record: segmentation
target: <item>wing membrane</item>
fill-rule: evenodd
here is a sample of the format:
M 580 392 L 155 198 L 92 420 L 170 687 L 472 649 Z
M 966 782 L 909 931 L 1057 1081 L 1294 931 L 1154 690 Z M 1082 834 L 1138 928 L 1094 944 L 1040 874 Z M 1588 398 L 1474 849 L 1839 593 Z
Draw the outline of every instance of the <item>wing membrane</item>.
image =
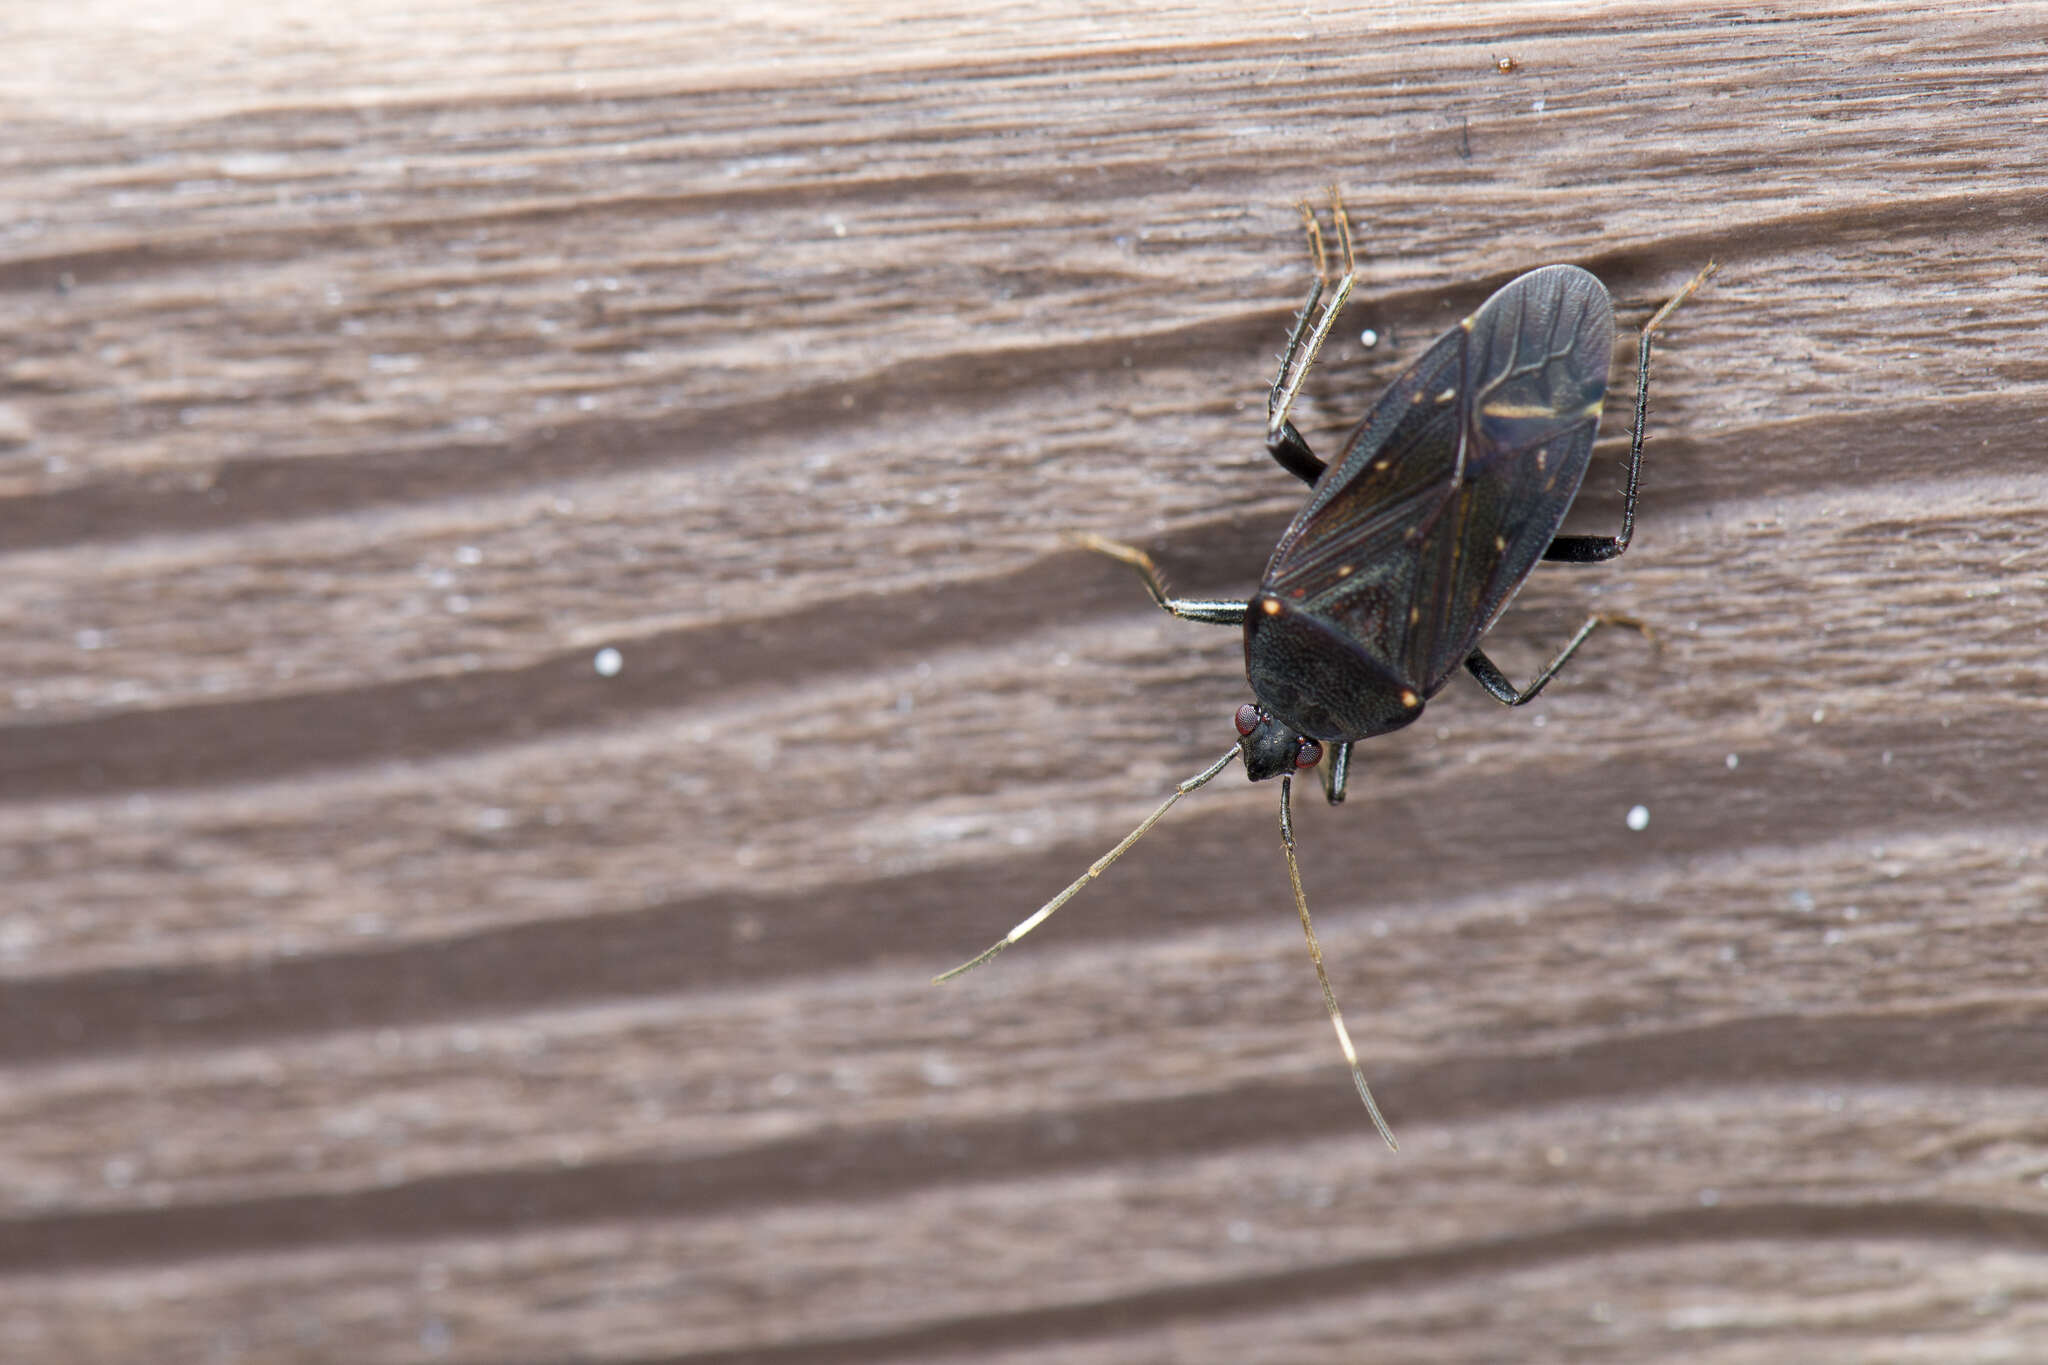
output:
M 1264 589 L 1333 621 L 1370 653 L 1403 673 L 1418 583 L 1417 529 L 1433 522 L 1455 486 L 1459 431 L 1456 400 L 1463 364 L 1464 334 L 1460 331 L 1446 335 L 1386 390 L 1349 439 L 1344 456 L 1326 470 L 1303 509 L 1277 545 L 1265 575 Z M 1435 401 L 1448 391 L 1452 401 Z
M 1263 588 L 1329 620 L 1427 697 L 1464 661 L 1524 580 L 1559 527 L 1584 475 L 1603 404 L 1612 345 L 1612 307 L 1600 281 L 1577 267 L 1551 266 L 1523 275 L 1496 293 L 1466 322 L 1440 339 L 1380 397 L 1275 549 Z

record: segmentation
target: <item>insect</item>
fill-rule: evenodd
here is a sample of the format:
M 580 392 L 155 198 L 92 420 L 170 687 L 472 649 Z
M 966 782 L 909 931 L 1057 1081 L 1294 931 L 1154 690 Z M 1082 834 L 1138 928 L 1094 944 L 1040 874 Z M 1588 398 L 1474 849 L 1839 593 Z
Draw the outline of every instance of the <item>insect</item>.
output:
M 1587 469 L 1606 394 L 1614 331 L 1609 293 L 1595 275 L 1572 265 L 1549 265 L 1516 277 L 1436 342 L 1382 394 L 1330 465 L 1315 455 L 1288 415 L 1357 278 L 1349 221 L 1333 190 L 1332 215 L 1344 271 L 1333 279 L 1318 217 L 1301 205 L 1316 275 L 1268 395 L 1267 453 L 1313 490 L 1272 553 L 1258 590 L 1248 601 L 1173 599 L 1151 558 L 1138 548 L 1084 534 L 1075 541 L 1136 568 L 1155 604 L 1182 619 L 1242 628 L 1252 701 L 1237 708 L 1237 743 L 1203 771 L 1181 782 L 1142 823 L 1066 888 L 979 956 L 934 979 L 943 982 L 983 964 L 1041 924 L 1150 830 L 1182 796 L 1204 785 L 1240 756 L 1251 781 L 1280 777 L 1279 819 L 1290 884 L 1331 1021 L 1365 1107 L 1390 1149 L 1398 1146 L 1370 1091 L 1332 990 L 1306 904 L 1291 823 L 1291 775 L 1320 765 L 1327 801 L 1344 801 L 1353 743 L 1409 726 L 1462 665 L 1495 700 L 1512 707 L 1532 701 L 1600 624 L 1642 624 L 1616 615 L 1592 615 L 1527 686 L 1516 687 L 1479 647 L 1481 640 L 1540 559 L 1593 564 L 1619 557 L 1631 543 L 1640 480 L 1652 334 L 1718 268 L 1711 261 L 1652 316 L 1640 333 L 1634 424 L 1620 530 L 1613 536 L 1557 535 Z

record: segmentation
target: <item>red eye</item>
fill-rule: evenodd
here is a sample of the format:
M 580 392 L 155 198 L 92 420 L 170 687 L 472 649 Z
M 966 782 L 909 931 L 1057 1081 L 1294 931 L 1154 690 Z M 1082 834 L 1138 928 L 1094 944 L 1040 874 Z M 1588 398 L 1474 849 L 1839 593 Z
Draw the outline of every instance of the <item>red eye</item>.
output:
M 1299 744 L 1295 764 L 1298 769 L 1306 769 L 1314 767 L 1322 757 L 1321 745 L 1311 739 L 1302 739 Z
M 1239 735 L 1249 735 L 1258 725 L 1261 718 L 1258 708 L 1254 704 L 1247 703 L 1240 706 L 1235 714 L 1235 725 Z

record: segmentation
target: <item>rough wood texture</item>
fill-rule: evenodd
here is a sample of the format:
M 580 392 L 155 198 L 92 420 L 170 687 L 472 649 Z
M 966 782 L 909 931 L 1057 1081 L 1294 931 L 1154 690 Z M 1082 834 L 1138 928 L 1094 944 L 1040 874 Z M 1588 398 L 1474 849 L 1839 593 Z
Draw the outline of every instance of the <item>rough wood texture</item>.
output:
M 2048 1359 L 2048 1046 L 2042 736 L 2048 717 L 2048 271 L 2042 8 L 1852 4 L 1739 15 L 1657 3 L 1104 13 L 1097 7 L 729 6 L 289 0 L 258 7 L 11 0 L 0 23 L 0 546 L 0 709 L 0 1356 L 33 1361 L 662 1362 L 1951 1361 Z M 1380 1148 L 1344 1079 L 1287 899 L 1271 791 L 1227 775 L 999 965 L 939 991 L 926 977 L 987 944 L 1225 746 L 1243 686 L 1235 637 L 1161 617 L 1120 567 L 1061 548 L 1066 527 L 1143 542 L 1191 594 L 1245 593 L 1301 492 L 1259 449 L 1262 383 L 1307 280 L 1293 204 L 1339 182 L 1366 234 L 1365 281 L 1302 413 L 1324 448 L 1431 336 L 1520 269 L 1570 259 L 1606 278 L 1629 327 L 1711 254 L 1726 264 L 1660 348 L 1641 536 L 1617 565 L 1543 568 L 1493 638 L 1495 658 L 1523 674 L 1590 608 L 1635 612 L 1658 636 L 1602 635 L 1538 706 L 1509 713 L 1457 681 L 1416 728 L 1360 749 L 1350 805 L 1300 811 L 1306 878 L 1336 982 L 1404 1151 Z M 1613 416 L 1573 529 L 1610 525 L 1624 420 Z

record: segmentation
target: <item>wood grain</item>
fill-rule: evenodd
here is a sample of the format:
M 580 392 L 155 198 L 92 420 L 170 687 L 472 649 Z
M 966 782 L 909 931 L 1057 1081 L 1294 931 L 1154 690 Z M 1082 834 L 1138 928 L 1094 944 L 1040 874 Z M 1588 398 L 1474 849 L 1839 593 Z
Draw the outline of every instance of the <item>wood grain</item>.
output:
M 2048 713 L 2048 198 L 2041 76 L 2048 7 L 1867 4 L 1715 12 L 1655 2 L 1104 12 L 1062 4 L 713 6 L 18 0 L 0 20 L 0 631 L 0 1357 L 84 1362 L 1425 1361 L 1936 1362 L 2048 1358 L 2048 850 L 2040 737 Z M 1509 713 L 1455 682 L 1417 727 L 1360 749 L 1348 805 L 1297 811 L 1307 884 L 1339 993 L 1403 1151 L 1380 1148 L 1343 1076 L 1288 904 L 1271 792 L 1230 778 L 1199 794 L 1025 946 L 945 990 L 927 984 L 1050 895 L 1226 744 L 1244 687 L 1236 638 L 1160 616 L 1124 570 L 1061 543 L 1075 529 L 1143 543 L 1190 595 L 1244 594 L 1301 492 L 1260 450 L 1263 384 L 1308 277 L 1293 205 L 1339 185 L 1363 231 L 1364 280 L 1299 414 L 1323 449 L 1438 331 L 1523 268 L 1570 259 L 1603 276 L 1629 329 L 1709 256 L 1725 268 L 1660 340 L 1639 540 L 1618 564 L 1540 569 L 1488 645 L 1520 677 L 1591 609 L 1636 614 L 1655 634 L 1604 633 L 1536 706 Z M 1626 421 L 1612 415 L 1573 529 L 1611 525 Z

